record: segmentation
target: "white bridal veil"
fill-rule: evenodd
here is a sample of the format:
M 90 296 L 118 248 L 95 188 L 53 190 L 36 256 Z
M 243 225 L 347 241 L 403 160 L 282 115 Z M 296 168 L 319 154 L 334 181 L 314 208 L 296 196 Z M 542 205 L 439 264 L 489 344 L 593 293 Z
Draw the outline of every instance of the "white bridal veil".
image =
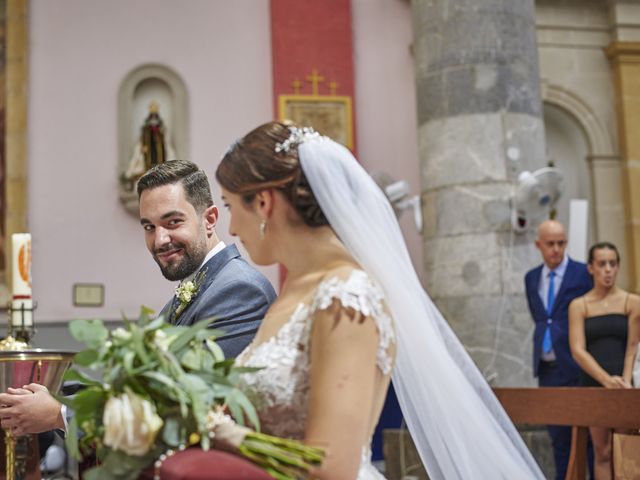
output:
M 337 235 L 363 268 L 377 280 L 382 287 L 395 322 L 398 346 L 393 381 L 407 425 L 431 479 L 544 479 L 543 475 L 521 438 L 484 379 L 438 310 L 423 289 L 413 268 L 394 212 L 383 193 L 346 148 L 327 138 L 314 138 L 299 144 L 298 149 L 301 166 L 323 211 Z

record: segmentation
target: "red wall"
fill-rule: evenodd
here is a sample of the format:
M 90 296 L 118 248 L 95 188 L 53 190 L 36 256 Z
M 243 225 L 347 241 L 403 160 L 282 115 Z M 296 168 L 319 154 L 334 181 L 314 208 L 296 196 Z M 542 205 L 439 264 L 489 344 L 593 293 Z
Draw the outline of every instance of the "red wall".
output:
M 319 83 L 319 95 L 330 95 L 329 82 L 334 81 L 338 84 L 335 94 L 350 96 L 354 111 L 354 74 L 351 5 L 349 0 L 270 0 L 274 103 L 274 118 L 278 113 L 278 95 L 295 93 L 291 82 L 297 79 L 303 82 L 299 94 L 312 94 L 311 82 L 306 79 L 315 68 L 324 79 L 324 83 Z M 352 130 L 355 138 L 355 116 L 353 120 Z

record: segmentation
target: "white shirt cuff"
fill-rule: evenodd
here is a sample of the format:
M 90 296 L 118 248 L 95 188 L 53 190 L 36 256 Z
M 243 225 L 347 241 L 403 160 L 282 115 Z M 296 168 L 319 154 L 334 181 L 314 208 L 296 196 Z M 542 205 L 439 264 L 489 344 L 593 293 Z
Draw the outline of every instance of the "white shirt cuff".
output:
M 61 415 L 63 419 L 64 425 L 64 429 L 65 435 L 68 431 L 68 426 L 69 428 L 67 417 L 67 407 L 65 404 L 61 404 Z

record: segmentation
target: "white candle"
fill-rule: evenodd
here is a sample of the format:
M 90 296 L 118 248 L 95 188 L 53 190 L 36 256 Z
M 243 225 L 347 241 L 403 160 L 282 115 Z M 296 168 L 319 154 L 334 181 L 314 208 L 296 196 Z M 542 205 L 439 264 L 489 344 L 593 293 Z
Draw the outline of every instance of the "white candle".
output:
M 32 326 L 32 305 L 31 260 L 31 235 L 27 233 L 18 233 L 12 235 L 12 301 L 12 325 L 16 327 L 28 326 Z

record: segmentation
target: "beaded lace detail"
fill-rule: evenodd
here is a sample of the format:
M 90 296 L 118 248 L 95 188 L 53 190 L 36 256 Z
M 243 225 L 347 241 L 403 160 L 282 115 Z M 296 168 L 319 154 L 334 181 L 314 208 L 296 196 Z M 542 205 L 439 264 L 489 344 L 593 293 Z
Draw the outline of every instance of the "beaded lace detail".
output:
M 262 430 L 270 434 L 291 438 L 303 439 L 307 418 L 309 385 L 310 349 L 310 337 L 314 312 L 329 308 L 336 299 L 344 308 L 352 309 L 374 320 L 379 333 L 379 341 L 376 363 L 382 374 L 389 374 L 394 363 L 388 348 L 396 341 L 392 322 L 384 307 L 384 297 L 380 288 L 362 270 L 353 270 L 345 280 L 333 277 L 320 284 L 310 305 L 300 303 L 290 318 L 275 335 L 265 342 L 255 346 L 251 345 L 240 354 L 236 361 L 238 365 L 264 368 L 256 372 L 243 375 L 240 386 L 255 404 L 260 418 Z M 369 479 L 382 478 L 371 464 L 369 446 L 363 447 L 363 458 L 358 479 Z

